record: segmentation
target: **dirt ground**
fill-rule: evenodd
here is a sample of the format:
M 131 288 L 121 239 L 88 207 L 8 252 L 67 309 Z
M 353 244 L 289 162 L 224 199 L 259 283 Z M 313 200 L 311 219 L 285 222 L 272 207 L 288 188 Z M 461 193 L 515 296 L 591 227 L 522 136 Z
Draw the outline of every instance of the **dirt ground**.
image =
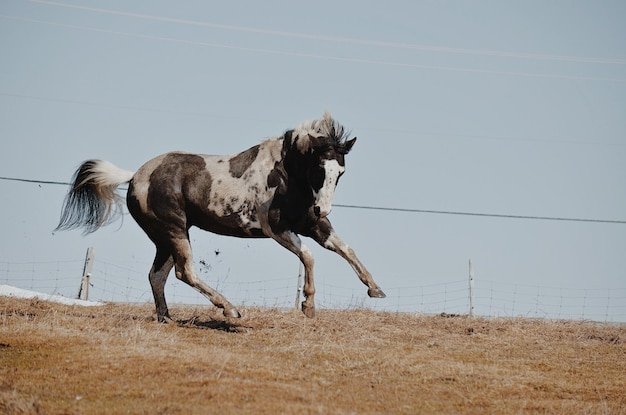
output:
M 464 316 L 399 314 L 359 310 L 319 310 L 315 319 L 306 319 L 300 312 L 245 307 L 243 319 L 227 320 L 213 307 L 172 306 L 171 313 L 178 323 L 161 324 L 154 321 L 153 305 L 109 305 L 87 308 L 0 297 L 0 414 L 337 414 L 498 413 L 626 414 L 626 327 L 577 321 L 556 321 L 521 319 L 472 319 Z

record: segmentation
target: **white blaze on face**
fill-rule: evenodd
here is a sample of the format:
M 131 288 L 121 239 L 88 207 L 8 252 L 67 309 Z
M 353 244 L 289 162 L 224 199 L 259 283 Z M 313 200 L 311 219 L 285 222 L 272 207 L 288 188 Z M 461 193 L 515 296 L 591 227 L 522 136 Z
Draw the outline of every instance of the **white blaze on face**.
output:
M 338 179 L 341 173 L 345 172 L 345 167 L 340 165 L 337 160 L 325 160 L 323 163 L 323 167 L 325 171 L 325 176 L 323 184 L 319 192 L 314 192 L 315 200 L 315 207 L 319 208 L 320 216 L 322 218 L 326 217 L 330 212 L 332 207 L 332 200 Z

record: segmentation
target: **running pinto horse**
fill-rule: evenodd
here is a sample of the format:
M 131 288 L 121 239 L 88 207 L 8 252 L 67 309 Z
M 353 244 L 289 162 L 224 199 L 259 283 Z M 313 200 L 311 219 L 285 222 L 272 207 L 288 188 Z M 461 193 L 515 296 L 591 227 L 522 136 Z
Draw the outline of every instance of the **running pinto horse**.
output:
M 350 247 L 339 238 L 327 217 L 331 210 L 331 202 L 338 180 L 345 170 L 344 159 L 354 145 L 356 138 L 348 139 L 349 133 L 326 112 L 322 119 L 304 122 L 296 128 L 233 156 L 206 155 L 177 152 L 166 153 L 147 162 L 136 172 L 128 171 L 102 160 L 86 160 L 74 174 L 73 183 L 65 201 L 57 230 L 81 228 L 88 234 L 114 220 L 121 212 L 121 197 L 114 192 L 120 184 L 128 183 L 126 203 L 131 215 L 156 246 L 156 255 L 148 276 L 154 297 L 158 321 L 163 322 L 171 320 L 165 298 L 164 285 L 173 266 L 176 277 L 193 287 L 205 296 L 228 317 L 241 317 L 240 312 L 219 293 L 200 279 L 194 269 L 189 234 L 190 227 L 194 226 L 217 234 L 246 238 L 271 238 L 298 256 L 305 268 L 303 312 L 307 317 L 315 317 L 313 258 L 311 252 L 301 241 L 298 235 L 310 237 L 322 246 L 341 255 L 353 268 L 362 282 L 367 285 L 369 297 L 384 298 L 384 293 Z

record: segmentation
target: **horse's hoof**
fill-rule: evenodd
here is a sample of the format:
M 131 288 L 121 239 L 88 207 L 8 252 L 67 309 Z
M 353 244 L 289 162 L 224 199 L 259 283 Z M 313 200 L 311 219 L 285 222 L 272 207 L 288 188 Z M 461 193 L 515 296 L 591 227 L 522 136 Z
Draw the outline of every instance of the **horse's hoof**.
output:
M 304 302 L 302 302 L 302 311 L 305 315 L 306 317 L 310 318 L 314 318 L 315 316 L 315 306 L 310 306 Z
M 368 296 L 372 298 L 386 298 L 386 294 L 379 288 L 370 288 L 368 291 Z
M 237 309 L 233 307 L 234 308 L 224 308 L 223 313 L 225 317 L 230 318 L 241 318 L 241 314 L 240 313 Z

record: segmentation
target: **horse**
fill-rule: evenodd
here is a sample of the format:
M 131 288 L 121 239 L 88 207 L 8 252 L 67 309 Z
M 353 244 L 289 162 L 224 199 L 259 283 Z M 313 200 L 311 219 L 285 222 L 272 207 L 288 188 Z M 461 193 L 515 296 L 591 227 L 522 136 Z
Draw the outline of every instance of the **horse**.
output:
M 179 151 L 163 154 L 147 162 L 135 172 L 122 169 L 107 161 L 92 159 L 81 164 L 74 174 L 69 191 L 64 200 L 60 220 L 56 230 L 83 228 L 85 234 L 94 232 L 102 226 L 112 222 L 123 212 L 122 197 L 115 191 L 119 186 L 127 183 L 126 205 L 130 214 L 156 246 L 156 253 L 149 275 L 158 322 L 171 321 L 163 288 L 173 267 L 176 277 L 204 295 L 229 318 L 241 318 L 241 313 L 222 295 L 199 278 L 194 269 L 189 233 L 192 226 L 221 235 L 245 238 L 271 238 L 300 258 L 305 272 L 301 311 L 311 319 L 315 314 L 314 257 L 298 235 L 309 237 L 328 250 L 336 252 L 348 262 L 373 298 L 384 298 L 385 294 L 374 281 L 370 273 L 357 257 L 353 249 L 337 235 L 328 218 L 336 185 L 345 170 L 345 157 L 356 143 L 356 137 L 349 139 L 350 133 L 326 112 L 321 119 L 305 121 L 296 127 L 237 154 L 228 156 L 197 154 Z

